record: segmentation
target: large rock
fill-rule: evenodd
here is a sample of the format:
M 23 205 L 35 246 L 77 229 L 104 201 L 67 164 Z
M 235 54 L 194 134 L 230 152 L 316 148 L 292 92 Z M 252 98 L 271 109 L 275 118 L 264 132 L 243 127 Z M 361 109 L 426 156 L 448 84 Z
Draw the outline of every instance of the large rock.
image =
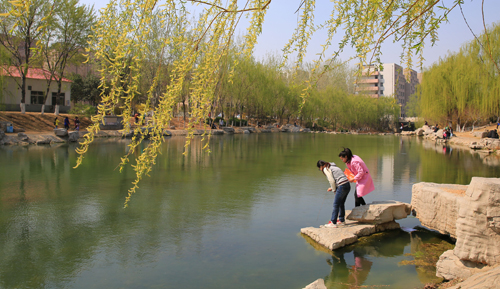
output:
M 464 197 L 460 200 L 457 224 L 456 228 L 457 239 L 454 254 L 461 259 L 491 265 L 500 265 L 500 178 L 485 178 L 473 177 Z
M 458 215 L 458 200 L 465 195 L 468 186 L 463 185 L 440 184 L 423 182 L 413 185 L 412 190 L 412 198 L 411 205 L 414 212 L 423 226 L 440 232 L 440 233 L 449 235 L 454 238 L 456 238 L 456 223 Z
M 0 140 L 2 140 L 5 136 L 5 132 L 1 130 L 0 131 Z
M 21 140 L 27 142 L 25 141 L 29 141 L 29 137 L 24 133 L 23 132 L 19 132 L 18 134 L 18 138 Z
M 73 131 L 75 132 L 71 132 L 67 135 L 69 135 L 68 142 L 77 142 L 79 138 L 79 132 L 77 131 Z
M 398 219 L 402 219 L 407 217 L 411 212 L 411 205 L 396 201 L 377 201 L 366 205 L 353 208 L 351 212 L 347 217 L 347 219 L 357 221 L 361 223 L 380 224 L 390 222 Z
M 235 132 L 234 128 L 230 127 L 224 127 L 222 128 L 224 132 L 224 133 L 229 134 L 234 134 Z
M 485 267 L 484 265 L 475 263 L 473 262 L 460 260 L 457 256 L 454 255 L 453 250 L 448 250 L 441 255 L 436 265 L 436 276 L 448 280 L 453 280 L 458 278 L 465 279 L 481 271 L 481 269 Z
M 68 135 L 68 131 L 65 129 L 54 129 L 54 134 L 59 137 L 64 137 Z
M 484 272 L 477 273 L 466 280 L 448 289 L 471 289 L 475 288 L 475 289 L 479 288 L 484 289 L 496 289 L 500 288 L 500 266 L 499 266 Z
M 300 232 L 308 236 L 319 244 L 331 250 L 334 250 L 351 244 L 357 241 L 359 237 L 366 236 L 382 231 L 394 229 L 399 229 L 400 225 L 394 221 L 378 225 L 372 224 L 363 224 L 351 221 L 346 221 L 346 225 L 338 228 L 327 228 L 323 227 L 319 228 L 312 227 L 302 228 Z

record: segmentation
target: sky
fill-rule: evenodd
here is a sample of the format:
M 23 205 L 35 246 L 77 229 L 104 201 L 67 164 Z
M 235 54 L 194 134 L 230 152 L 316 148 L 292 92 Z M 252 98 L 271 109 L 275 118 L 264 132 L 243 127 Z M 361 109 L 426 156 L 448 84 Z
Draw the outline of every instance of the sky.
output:
M 297 24 L 298 18 L 296 11 L 300 4 L 301 0 L 273 0 L 266 15 L 262 33 L 258 39 L 258 43 L 254 51 L 254 56 L 258 59 L 263 59 L 269 54 L 279 54 L 290 38 Z M 424 51 L 424 67 L 428 67 L 449 53 L 457 52 L 463 44 L 474 39 L 473 35 L 464 20 L 459 8 L 457 6 L 448 16 L 449 23 L 443 23 L 438 31 L 439 39 L 432 48 L 429 40 Z M 481 0 L 464 0 L 463 11 L 469 25 L 475 34 L 479 35 L 484 31 L 482 19 Z M 386 63 L 401 63 L 400 56 L 402 51 L 401 44 L 397 43 L 393 44 L 392 39 L 388 39 L 382 47 L 382 54 L 381 62 Z M 487 26 L 500 21 L 500 0 L 484 0 L 484 18 Z M 316 1 L 315 23 L 319 24 L 330 15 L 333 4 L 327 0 Z M 305 61 L 313 61 L 321 50 L 321 45 L 325 43 L 325 38 L 320 35 L 312 39 L 309 44 Z M 80 4 L 93 5 L 97 9 L 104 8 L 108 1 L 86 0 L 80 0 Z M 353 49 L 345 49 L 339 58 L 346 60 L 355 55 Z M 448 7 L 452 5 L 453 0 L 442 0 L 439 5 Z M 338 43 L 340 39 L 333 39 L 332 43 Z M 414 67 L 414 69 L 420 72 L 420 68 Z M 241 32 L 246 28 L 241 26 Z

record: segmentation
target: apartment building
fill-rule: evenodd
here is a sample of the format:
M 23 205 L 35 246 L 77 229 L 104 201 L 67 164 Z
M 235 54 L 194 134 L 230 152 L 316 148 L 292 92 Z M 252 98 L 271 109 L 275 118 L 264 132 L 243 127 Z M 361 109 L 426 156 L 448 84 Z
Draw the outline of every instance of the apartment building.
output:
M 372 65 L 364 68 L 361 79 L 357 83 L 356 92 L 360 94 L 364 94 L 374 98 L 378 98 L 383 96 L 396 98 L 397 102 L 401 108 L 401 117 L 405 117 L 406 113 L 406 106 L 409 100 L 410 96 L 416 92 L 416 87 L 419 83 L 417 71 L 405 69 L 400 65 L 393 63 L 387 63 L 382 65 L 383 69 L 381 71 L 378 65 Z

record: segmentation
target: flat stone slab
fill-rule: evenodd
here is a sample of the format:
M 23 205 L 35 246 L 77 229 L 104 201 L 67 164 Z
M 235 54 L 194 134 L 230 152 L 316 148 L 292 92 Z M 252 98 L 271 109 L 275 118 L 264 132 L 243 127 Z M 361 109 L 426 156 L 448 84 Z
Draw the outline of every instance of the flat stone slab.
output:
M 319 244 L 331 250 L 334 250 L 356 242 L 361 237 L 371 235 L 378 232 L 394 229 L 400 229 L 400 225 L 394 221 L 381 224 L 364 224 L 356 221 L 346 220 L 346 225 L 335 228 L 319 227 L 321 228 L 310 227 L 302 228 L 301 233 L 306 235 Z
M 356 207 L 348 214 L 346 218 L 350 220 L 358 221 L 363 223 L 380 224 L 385 223 L 396 220 L 406 218 L 411 212 L 411 205 L 406 203 L 395 201 L 389 200 L 387 201 L 376 201 L 366 205 Z

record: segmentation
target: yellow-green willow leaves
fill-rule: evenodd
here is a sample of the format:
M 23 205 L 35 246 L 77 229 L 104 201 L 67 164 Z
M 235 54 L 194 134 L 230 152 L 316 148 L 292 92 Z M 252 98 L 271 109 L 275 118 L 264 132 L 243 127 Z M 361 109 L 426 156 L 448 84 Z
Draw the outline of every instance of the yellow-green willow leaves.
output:
M 500 76 L 496 67 L 499 63 L 500 55 L 500 25 L 495 25 L 485 33 L 462 47 L 459 52 L 451 54 L 443 58 L 424 72 L 422 82 L 419 88 L 420 106 L 420 115 L 432 122 L 452 123 L 462 127 L 468 124 L 470 125 L 481 120 L 486 120 L 491 117 L 498 118 L 500 114 Z M 485 51 L 484 43 L 490 43 L 491 47 L 490 52 Z M 493 63 L 492 59 L 498 61 Z
M 392 40 L 401 42 L 405 66 L 422 65 L 422 52 L 427 42 L 434 43 L 437 39 L 437 30 L 450 11 L 464 0 L 450 0 L 445 8 L 440 0 L 330 0 L 330 18 L 323 23 L 315 22 L 315 12 L 319 6 L 315 0 L 288 1 L 286 5 L 297 5 L 298 22 L 294 33 L 284 49 L 283 60 L 259 65 L 250 57 L 262 29 L 267 8 L 278 3 L 268 0 L 229 1 L 209 0 L 162 1 L 144 0 L 111 0 L 100 16 L 89 40 L 88 57 L 98 65 L 101 76 L 101 102 L 83 143 L 79 149 L 78 167 L 106 115 L 116 113 L 123 117 L 124 134 L 130 133 L 130 118 L 138 107 L 141 115 L 152 112 L 151 121 L 136 129 L 129 150 L 134 152 L 147 133 L 152 141 L 132 163 L 137 175 L 126 201 L 136 191 L 138 183 L 152 168 L 163 141 L 163 131 L 168 125 L 178 104 L 189 107 L 189 128 L 196 123 L 204 123 L 205 119 L 216 107 L 228 111 L 288 119 L 294 117 L 314 120 L 321 111 L 323 122 L 336 128 L 362 126 L 379 121 L 381 116 L 394 114 L 398 107 L 388 99 L 377 100 L 360 97 L 358 101 L 348 92 L 331 89 L 321 79 L 342 66 L 339 55 L 347 46 L 355 49 L 359 72 L 367 65 L 381 61 L 381 43 Z M 310 66 L 303 63 L 309 41 L 320 30 L 326 30 L 326 38 L 316 61 Z M 0 11 L 4 15 L 18 15 L 35 0 L 12 1 L 11 8 Z M 248 17 L 249 23 L 241 44 L 234 43 L 234 35 L 242 17 Z M 327 115 L 333 111 L 352 115 L 352 119 L 341 119 Z M 189 13 L 191 3 L 201 10 L 195 21 Z M 121 168 L 131 161 L 127 155 L 122 158 Z M 194 133 L 191 128 L 185 145 L 188 146 Z M 341 35 L 340 43 L 332 43 L 336 35 Z M 267 94 L 274 96 L 271 101 L 261 96 Z M 357 113 L 364 107 L 368 114 Z M 222 104 L 231 102 L 229 110 Z M 338 95 L 332 103 L 330 95 Z M 293 65 L 289 65 L 292 58 L 296 59 Z

